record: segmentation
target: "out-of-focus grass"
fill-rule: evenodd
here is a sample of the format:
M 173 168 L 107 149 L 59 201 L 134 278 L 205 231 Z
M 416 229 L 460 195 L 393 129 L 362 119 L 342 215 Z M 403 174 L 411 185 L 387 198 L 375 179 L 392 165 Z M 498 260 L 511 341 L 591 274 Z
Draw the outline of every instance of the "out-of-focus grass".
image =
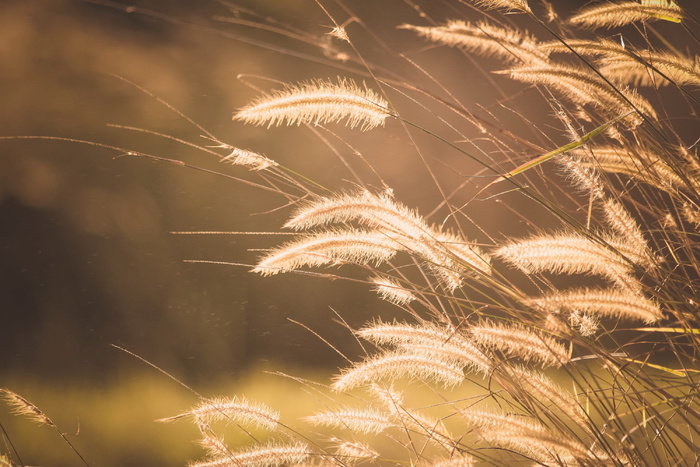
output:
M 156 371 L 133 371 L 121 375 L 108 386 L 97 387 L 88 382 L 69 382 L 57 384 L 36 378 L 13 375 L 4 378 L 3 384 L 39 407 L 62 429 L 91 466 L 112 466 L 135 465 L 142 467 L 170 465 L 185 465 L 190 461 L 202 458 L 205 452 L 194 442 L 200 437 L 195 426 L 186 419 L 164 424 L 154 420 L 185 412 L 198 403 L 197 396 Z M 315 413 L 339 406 L 326 397 L 328 390 L 316 384 L 304 385 L 293 379 L 269 373 L 280 369 L 294 377 L 326 384 L 330 381 L 331 375 L 320 371 L 311 372 L 268 364 L 253 369 L 246 374 L 218 380 L 205 387 L 194 387 L 202 396 L 223 397 L 242 396 L 267 405 L 282 412 L 281 423 L 299 430 L 302 435 L 312 431 L 317 434 L 314 438 L 330 440 L 334 436 L 342 437 L 345 431 L 314 427 L 300 419 Z M 60 467 L 81 465 L 80 460 L 50 427 L 38 425 L 21 416 L 12 415 L 6 404 L 0 404 L 0 420 L 25 465 Z M 440 396 L 431 388 L 416 383 L 404 394 L 407 407 L 424 409 L 423 413 L 439 418 L 441 414 L 453 411 L 453 406 L 442 406 Z M 253 440 L 236 426 L 216 426 L 217 431 L 233 449 L 253 444 Z M 449 395 L 451 400 L 467 400 L 476 393 L 468 384 Z M 268 433 L 255 430 L 249 431 L 260 441 L 284 438 L 285 429 L 281 428 L 277 433 Z M 346 405 L 360 405 L 358 398 L 370 398 L 364 391 L 352 395 L 333 398 Z M 398 456 L 405 448 L 387 435 L 382 451 L 389 454 L 395 449 Z M 425 410 L 425 401 L 433 401 L 434 409 Z M 9 454 L 10 449 L 6 444 L 3 451 Z
M 175 415 L 189 409 L 198 402 L 197 396 L 163 375 L 153 372 L 133 372 L 121 376 L 108 386 L 95 387 L 91 382 L 48 382 L 37 378 L 8 375 L 2 380 L 4 386 L 24 397 L 44 411 L 68 436 L 71 441 L 92 466 L 136 465 L 140 466 L 185 465 L 187 461 L 201 457 L 203 452 L 193 441 L 199 435 L 194 425 L 183 420 L 167 424 L 157 423 L 156 419 Z M 311 413 L 315 401 L 294 381 L 265 373 L 258 368 L 244 376 L 214 382 L 208 387 L 194 387 L 203 396 L 230 396 L 243 394 L 284 411 L 286 421 Z M 5 404 L 0 404 L 0 421 L 10 437 L 24 464 L 58 467 L 80 465 L 80 460 L 50 427 L 37 425 L 21 416 L 12 415 Z M 235 427 L 226 431 L 226 439 L 233 445 L 251 442 Z M 306 374 L 302 377 L 323 381 L 328 379 L 328 375 Z M 2 451 L 9 453 L 7 445 Z

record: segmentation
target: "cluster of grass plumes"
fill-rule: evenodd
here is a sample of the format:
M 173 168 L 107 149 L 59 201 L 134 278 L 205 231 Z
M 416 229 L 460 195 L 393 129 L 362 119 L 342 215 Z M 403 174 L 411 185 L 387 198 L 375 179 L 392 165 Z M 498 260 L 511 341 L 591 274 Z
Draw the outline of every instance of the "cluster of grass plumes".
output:
M 605 1 L 586 6 L 568 19 L 559 16 L 554 5 L 537 8 L 525 1 L 473 1 L 486 12 L 478 22 L 459 17 L 446 21 L 396 25 L 432 44 L 457 48 L 471 58 L 483 56 L 502 61 L 494 73 L 523 83 L 551 109 L 570 142 L 529 155 L 527 160 L 495 164 L 485 151 L 480 158 L 452 143 L 448 132 L 463 133 L 445 120 L 444 136 L 418 121 L 405 121 L 391 96 L 431 95 L 427 90 L 397 81 L 364 59 L 347 30 L 326 10 L 335 27 L 332 34 L 350 48 L 342 57 L 358 65 L 370 80 L 358 85 L 349 77 L 328 81 L 311 79 L 265 95 L 236 113 L 234 119 L 257 125 L 303 124 L 318 131 L 337 123 L 379 132 L 389 121 L 412 142 L 411 131 L 425 132 L 483 165 L 493 178 L 480 192 L 517 191 L 548 213 L 558 226 L 533 231 L 524 239 L 489 233 L 490 244 L 478 244 L 463 232 L 475 231 L 466 212 L 476 205 L 456 206 L 446 194 L 438 203 L 450 214 L 441 225 L 401 203 L 389 187 L 341 186 L 330 193 L 279 164 L 245 162 L 239 153 L 225 160 L 252 167 L 297 206 L 284 226 L 297 234 L 295 239 L 270 250 L 251 271 L 266 276 L 285 272 L 342 277 L 342 272 L 324 272 L 323 268 L 352 266 L 365 273 L 367 287 L 406 313 L 406 321 L 377 320 L 356 331 L 357 339 L 373 347 L 364 358 L 341 370 L 326 390 L 354 395 L 352 405 L 324 402 L 325 408 L 305 419 L 314 429 L 283 425 L 268 411 L 238 402 L 212 401 L 176 418 L 192 418 L 201 430 L 210 458 L 194 465 L 344 465 L 403 462 L 415 465 L 533 464 L 538 465 L 697 465 L 700 416 L 699 389 L 700 316 L 697 303 L 700 269 L 697 228 L 700 223 L 700 169 L 694 135 L 679 134 L 673 126 L 678 110 L 664 107 L 666 99 L 680 99 L 689 110 L 679 110 L 697 125 L 700 44 L 692 31 L 699 23 L 673 0 Z M 255 442 L 242 450 L 229 447 L 213 434 L 211 418 L 242 424 L 239 419 L 283 433 L 273 445 Z M 435 98 L 448 112 L 464 116 L 464 127 L 497 128 L 502 124 L 458 102 Z M 406 404 L 398 387 L 411 381 L 435 387 L 436 398 L 415 409 Z M 676 45 L 654 28 L 655 21 L 674 25 L 688 42 Z M 473 384 L 482 394 L 466 399 L 449 398 L 456 388 Z M 402 445 L 405 458 L 386 457 L 383 438 Z M 500 138 L 515 137 L 503 128 L 492 135 L 495 146 L 509 147 Z M 558 197 L 565 193 L 577 202 L 577 210 L 565 209 Z M 444 408 L 441 418 L 432 418 L 424 408 Z M 608 31 L 627 26 L 623 41 Z M 511 111 L 528 122 L 527 111 L 513 107 Z M 437 113 L 426 111 L 426 119 L 441 119 Z M 318 437 L 321 427 L 333 434 Z M 455 2 L 455 12 L 466 2 Z
M 384 181 L 379 188 L 360 179 L 326 188 L 266 156 L 220 143 L 222 161 L 250 169 L 260 177 L 257 187 L 281 194 L 284 207 L 293 206 L 283 229 L 294 234 L 294 240 L 270 248 L 251 269 L 261 276 L 291 273 L 359 281 L 405 313 L 405 319 L 389 322 L 377 318 L 354 332 L 367 356 L 349 363 L 327 384 L 308 384 L 324 405 L 297 425 L 272 409 L 242 398 L 205 400 L 193 410 L 161 421 L 190 420 L 199 428 L 208 456 L 192 466 L 397 464 L 414 465 L 697 465 L 700 461 L 700 365 L 700 317 L 697 292 L 700 285 L 700 171 L 695 134 L 682 134 L 673 124 L 680 119 L 698 124 L 700 72 L 696 18 L 671 0 L 603 1 L 590 4 L 568 18 L 559 15 L 555 4 L 514 0 L 455 0 L 451 9 L 457 17 L 439 23 L 423 13 L 421 23 L 394 25 L 433 46 L 457 48 L 449 67 L 500 60 L 491 80 L 511 80 L 556 116 L 556 124 L 530 125 L 538 143 L 517 135 L 491 111 L 468 107 L 442 86 L 435 92 L 402 80 L 365 58 L 353 38 L 363 24 L 358 18 L 343 19 L 324 9 L 334 27 L 330 36 L 341 43 L 324 48 L 327 60 L 337 59 L 358 77 L 309 78 L 266 93 L 234 114 L 235 121 L 271 127 L 285 124 L 308 127 L 325 142 L 335 138 L 354 149 L 333 126 L 399 135 L 422 154 L 414 135 L 420 132 L 481 165 L 488 178 L 473 178 L 459 188 L 474 191 L 474 199 L 492 199 L 515 193 L 549 217 L 525 236 L 515 238 L 500 232 L 481 233 L 468 214 L 478 203 L 458 204 L 433 176 L 442 198 L 435 203 L 442 218 L 407 207 Z M 400 386 L 414 383 L 434 387 L 435 398 L 413 407 L 405 401 Z M 251 438 L 248 446 L 229 446 L 217 432 L 220 423 L 236 426 Z M 425 121 L 405 118 L 395 102 L 407 102 L 425 108 Z M 657 23 L 675 27 L 683 42 L 664 37 Z M 508 112 L 529 123 L 528 109 L 512 104 Z M 350 161 L 336 151 L 351 172 L 353 163 L 370 165 L 363 153 Z M 497 163 L 489 149 L 479 149 L 479 141 L 509 159 Z M 467 386 L 478 392 L 470 398 L 451 397 Z M 473 151 L 459 144 L 474 129 L 480 136 L 469 139 Z M 429 71 L 407 57 L 407 63 L 432 79 Z M 386 442 L 402 447 L 400 460 Z M 431 176 L 430 158 L 421 158 Z M 553 144 L 563 133 L 569 142 Z M 677 108 L 666 107 L 668 101 L 683 103 Z M 624 27 L 624 37 L 609 32 Z M 467 13 L 481 15 L 475 22 Z

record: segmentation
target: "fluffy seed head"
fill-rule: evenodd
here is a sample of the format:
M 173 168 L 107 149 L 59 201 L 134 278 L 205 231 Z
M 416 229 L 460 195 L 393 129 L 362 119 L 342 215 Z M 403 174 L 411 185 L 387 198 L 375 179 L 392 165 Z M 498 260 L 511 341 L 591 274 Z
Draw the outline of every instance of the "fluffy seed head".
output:
M 244 451 L 233 452 L 227 456 L 208 461 L 193 463 L 189 467 L 225 467 L 236 466 L 263 467 L 273 467 L 287 465 L 296 465 L 302 462 L 308 458 L 311 452 L 307 446 L 301 443 L 298 442 L 289 444 L 271 444 L 254 447 Z
M 300 268 L 304 266 L 318 266 L 345 262 L 357 264 L 372 264 L 376 265 L 390 260 L 401 246 L 385 234 L 377 231 L 347 230 L 345 231 L 328 231 L 306 236 L 299 240 L 288 243 L 272 251 L 260 261 L 252 271 L 264 275 L 271 275 Z
M 371 279 L 371 280 L 375 285 L 374 289 L 378 292 L 383 299 L 398 306 L 403 306 L 417 299 L 416 296 L 410 291 L 402 286 L 397 282 L 386 277 L 380 277 L 378 276 Z
M 36 406 L 23 397 L 16 393 L 7 389 L 0 389 L 0 395 L 12 409 L 12 410 L 16 415 L 25 416 L 29 419 L 37 423 L 50 426 L 56 428 L 56 425 L 49 419 L 47 415 Z
M 635 1 L 608 2 L 595 4 L 584 8 L 577 14 L 568 19 L 573 24 L 585 27 L 594 28 L 603 27 L 610 28 L 622 26 L 636 22 L 662 20 L 680 23 L 684 18 L 683 10 L 673 1 L 665 0 L 640 0 L 639 2 Z
M 377 94 L 364 86 L 359 86 L 348 79 L 339 79 L 336 84 L 330 81 L 318 80 L 301 83 L 270 93 L 259 98 L 251 104 L 239 110 L 233 119 L 257 125 L 277 126 L 283 123 L 290 125 L 308 124 L 316 126 L 331 122 L 343 122 L 351 128 L 358 127 L 363 130 L 369 130 L 383 125 L 386 117 L 390 115 L 387 102 Z
M 306 418 L 306 420 L 317 425 L 333 426 L 348 429 L 354 432 L 378 434 L 395 425 L 385 413 L 370 409 L 339 409 L 337 410 L 322 412 Z
M 501 351 L 508 355 L 517 357 L 527 361 L 534 361 L 546 366 L 560 366 L 569 360 L 569 356 L 565 346 L 551 337 L 528 329 L 522 326 L 499 324 L 486 321 L 471 328 L 472 338 L 479 344 L 487 348 Z
M 279 413 L 262 404 L 248 401 L 246 399 L 234 397 L 230 399 L 220 398 L 205 400 L 196 408 L 188 412 L 171 417 L 157 420 L 163 422 L 168 422 L 188 417 L 192 417 L 196 420 L 200 420 L 206 423 L 221 421 L 232 423 L 238 423 L 254 425 L 269 430 L 274 430 L 278 427 L 279 417 Z
M 278 164 L 265 156 L 255 152 L 237 148 L 233 148 L 232 152 L 226 157 L 222 158 L 222 162 L 228 162 L 234 165 L 240 165 L 248 167 L 252 170 L 257 171 L 266 169 L 272 166 L 277 166 Z
M 403 352 L 388 353 L 368 359 L 342 372 L 335 380 L 331 387 L 335 391 L 344 392 L 359 386 L 367 385 L 385 379 L 393 380 L 405 377 L 430 381 L 448 386 L 454 386 L 461 383 L 464 379 L 464 374 L 461 367 L 422 355 L 414 355 Z
M 552 312 L 568 311 L 601 316 L 639 320 L 649 323 L 659 321 L 663 316 L 662 311 L 657 304 L 637 293 L 631 291 L 616 288 L 600 289 L 583 288 L 561 291 L 555 291 L 541 297 L 529 299 L 528 304 Z
M 411 30 L 431 41 L 451 46 L 463 47 L 472 52 L 489 56 L 493 55 L 503 59 L 508 62 L 543 63 L 548 62 L 548 55 L 543 49 L 539 48 L 536 40 L 529 35 L 513 29 L 496 26 L 484 21 L 474 24 L 462 21 L 450 21 L 444 26 L 437 26 L 427 27 L 408 25 L 401 26 L 401 28 Z

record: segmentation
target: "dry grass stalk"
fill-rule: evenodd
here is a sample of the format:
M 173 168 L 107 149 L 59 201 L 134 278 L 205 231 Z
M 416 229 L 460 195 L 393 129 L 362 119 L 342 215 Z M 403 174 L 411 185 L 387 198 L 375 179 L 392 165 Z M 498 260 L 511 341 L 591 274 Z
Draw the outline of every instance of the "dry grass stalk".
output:
M 445 262 L 450 261 L 456 263 L 455 267 L 462 269 L 466 268 L 473 269 L 482 274 L 489 275 L 492 273 L 490 256 L 484 251 L 473 243 L 468 241 L 460 236 L 453 233 L 441 231 L 434 227 L 432 228 L 432 237 L 441 249 L 445 249 Z
M 404 428 L 423 436 L 430 442 L 435 444 L 447 451 L 453 451 L 459 443 L 447 430 L 442 422 L 423 415 L 416 411 L 398 410 L 396 414 L 400 421 L 399 422 Z
M 370 391 L 383 403 L 395 424 L 405 430 L 409 430 L 427 437 L 427 439 L 452 452 L 458 443 L 451 436 L 441 421 L 432 419 L 421 414 L 414 410 L 407 409 L 404 405 L 403 399 L 401 394 L 391 388 L 385 388 L 373 383 L 369 387 Z
M 361 87 L 347 79 L 339 79 L 337 84 L 329 81 L 317 80 L 290 86 L 283 90 L 278 90 L 259 98 L 251 104 L 239 110 L 233 118 L 242 122 L 258 125 L 277 126 L 283 123 L 290 125 L 300 124 L 319 125 L 331 122 L 343 122 L 351 128 L 358 127 L 362 130 L 369 130 L 383 125 L 386 118 L 391 115 L 388 109 L 388 103 L 380 96 L 366 87 Z

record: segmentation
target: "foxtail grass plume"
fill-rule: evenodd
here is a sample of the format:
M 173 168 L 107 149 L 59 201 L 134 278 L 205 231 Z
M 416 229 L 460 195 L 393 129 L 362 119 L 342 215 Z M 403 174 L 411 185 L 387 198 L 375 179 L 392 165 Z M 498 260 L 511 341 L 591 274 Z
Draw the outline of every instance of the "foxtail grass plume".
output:
M 24 416 L 33 421 L 40 424 L 49 426 L 53 428 L 57 429 L 56 425 L 51 420 L 43 411 L 23 397 L 16 393 L 7 389 L 0 389 L 0 394 L 16 415 Z
M 427 224 L 417 213 L 398 203 L 388 194 L 376 195 L 366 190 L 362 190 L 355 193 L 339 195 L 328 198 L 321 198 L 302 207 L 294 212 L 291 219 L 286 222 L 284 227 L 296 230 L 302 230 L 337 223 L 344 223 L 354 221 L 368 227 L 381 228 L 410 237 L 419 238 L 428 234 L 430 230 Z
M 644 148 L 631 146 L 626 147 L 608 146 L 591 146 L 586 151 L 580 150 L 572 151 L 578 156 L 578 160 L 581 165 L 606 173 L 614 173 L 623 174 L 667 192 L 673 193 L 683 189 L 694 188 L 693 177 L 689 179 L 691 186 L 659 155 L 652 151 Z
M 402 25 L 401 28 L 411 30 L 431 41 L 450 46 L 462 47 L 471 52 L 486 56 L 495 56 L 509 63 L 546 63 L 549 59 L 547 51 L 541 48 L 535 38 L 528 34 L 514 29 L 496 26 L 484 21 L 473 24 L 465 21 L 449 21 L 445 26 L 425 26 Z
M 528 0 L 469 0 L 487 9 L 504 9 L 507 11 L 519 11 L 531 13 L 531 10 L 528 4 Z
M 597 170 L 589 165 L 585 165 L 580 162 L 580 158 L 571 152 L 557 157 L 554 159 L 563 169 L 567 177 L 575 188 L 589 195 L 593 199 L 602 199 L 606 196 L 605 191 L 604 184 Z
M 304 461 L 310 456 L 311 452 L 307 445 L 298 442 L 287 444 L 272 443 L 267 445 L 256 446 L 244 451 L 236 451 L 226 456 L 207 461 L 203 461 L 190 464 L 190 467 L 227 467 L 238 466 L 261 467 L 272 467 L 298 464 Z
M 202 447 L 207 450 L 209 457 L 214 458 L 224 458 L 232 453 L 229 447 L 221 437 L 210 434 L 212 433 L 208 433 L 198 442 Z
M 480 345 L 486 348 L 500 351 L 509 356 L 516 357 L 529 362 L 536 362 L 544 366 L 560 366 L 569 360 L 568 352 L 565 346 L 553 338 L 518 325 L 497 324 L 489 321 L 485 321 L 470 328 L 472 339 Z
M 400 204 L 387 194 L 375 195 L 365 189 L 354 194 L 348 194 L 327 198 L 321 198 L 297 210 L 284 226 L 297 230 L 307 229 L 332 224 L 355 222 L 363 226 L 379 230 L 394 241 L 398 248 L 423 260 L 434 275 L 439 278 L 446 290 L 452 292 L 462 285 L 463 275 L 473 272 L 490 274 L 491 270 L 489 256 L 472 243 L 454 234 L 444 232 L 427 224 L 424 219 L 415 212 Z
M 392 352 L 369 358 L 363 362 L 357 364 L 351 368 L 343 370 L 341 374 L 336 377 L 331 387 L 334 391 L 345 392 L 357 387 L 364 386 L 384 380 L 394 380 L 402 378 L 416 379 L 439 384 L 449 387 L 455 386 L 463 382 L 464 374 L 460 366 L 423 355 L 419 355 L 402 352 Z
M 566 391 L 551 379 L 541 372 L 519 365 L 515 366 L 505 366 L 500 370 L 507 375 L 509 379 L 519 385 L 526 394 L 535 401 L 543 405 L 557 417 L 565 421 L 571 421 L 579 427 L 588 430 L 590 419 L 582 407 L 571 393 Z
M 641 0 L 637 1 L 599 2 L 586 7 L 568 19 L 572 24 L 589 28 L 612 28 L 622 26 L 636 22 L 643 22 L 661 20 L 678 23 L 682 21 L 685 16 L 680 6 L 671 0 Z
M 227 162 L 236 165 L 246 166 L 252 170 L 257 171 L 264 170 L 270 167 L 279 165 L 274 161 L 261 154 L 251 151 L 237 148 L 233 148 L 232 152 L 228 155 L 222 158 L 222 162 Z
M 560 93 L 566 98 L 579 105 L 590 105 L 601 111 L 608 117 L 615 118 L 633 110 L 636 112 L 622 119 L 632 127 L 636 127 L 643 121 L 639 113 L 648 118 L 656 119 L 657 115 L 652 105 L 635 90 L 625 86 L 613 87 L 592 71 L 582 66 L 567 65 L 559 63 L 553 63 L 545 66 L 522 66 L 505 71 L 511 78 L 528 83 L 543 85 Z
M 570 290 L 554 291 L 537 298 L 532 298 L 527 301 L 531 305 L 552 312 L 559 312 L 563 311 L 576 312 L 621 319 L 639 320 L 648 323 L 653 323 L 662 319 L 663 313 L 657 304 L 637 293 L 626 290 L 614 288 L 602 289 L 580 288 Z
M 360 337 L 381 345 L 391 345 L 401 349 L 405 349 L 411 353 L 419 354 L 456 365 L 485 375 L 489 374 L 492 368 L 491 360 L 473 343 L 455 330 L 435 325 L 413 325 L 401 323 L 385 323 L 378 321 L 356 332 Z
M 596 57 L 595 61 L 602 74 L 615 82 L 635 86 L 663 86 L 672 82 L 678 85 L 689 85 L 700 86 L 700 66 L 698 56 L 690 57 L 671 52 L 625 47 L 621 43 L 608 39 L 601 38 L 597 40 L 568 39 L 563 43 L 559 41 L 551 41 L 540 45 L 543 49 L 549 52 L 560 52 L 569 53 L 573 51 L 581 55 Z
M 542 235 L 519 241 L 512 242 L 501 247 L 496 250 L 495 254 L 527 274 L 535 274 L 543 272 L 549 272 L 557 274 L 584 274 L 605 277 L 621 285 L 629 286 L 633 267 L 629 259 L 613 248 L 594 241 L 582 235 L 573 233 L 564 233 L 553 235 Z M 621 247 L 625 245 L 625 239 L 614 240 L 615 245 Z M 643 258 L 646 252 L 635 252 L 635 258 Z
M 635 252 L 641 253 L 641 262 L 652 268 L 654 265 L 646 262 L 653 256 L 646 239 L 639 224 L 621 202 L 612 198 L 604 198 L 601 203 L 606 222 L 616 234 L 618 238 L 623 238 L 627 240 L 628 249 Z
M 476 459 L 466 454 L 455 452 L 450 459 L 439 460 L 436 462 L 430 464 L 431 467 L 474 467 L 476 463 Z
M 402 286 L 397 282 L 387 277 L 377 276 L 370 279 L 374 286 L 374 290 L 378 292 L 382 299 L 383 299 L 398 306 L 403 306 L 417 299 L 411 290 Z
M 365 86 L 360 86 L 348 79 L 339 79 L 337 83 L 321 80 L 317 80 L 301 83 L 264 95 L 238 111 L 233 119 L 256 125 L 278 126 L 282 124 L 295 125 L 307 124 L 316 126 L 331 122 L 343 122 L 351 128 L 358 127 L 362 130 L 369 130 L 383 125 L 386 118 L 391 115 L 388 104 L 383 98 Z
M 604 56 L 600 61 L 600 71 L 605 75 L 618 82 L 639 86 L 662 86 L 672 83 L 678 86 L 691 85 L 696 87 L 700 85 L 700 59 L 696 56 L 692 58 L 667 52 L 656 52 L 648 50 L 635 50 L 633 54 L 617 56 Z
M 547 465 L 593 465 L 597 462 L 603 461 L 605 456 L 592 451 L 576 439 L 572 438 L 566 433 L 559 430 L 555 431 L 529 417 L 517 415 L 483 411 L 470 410 L 461 412 L 462 416 L 466 421 L 480 428 L 480 434 L 486 441 L 521 453 Z
M 621 55 L 633 56 L 634 54 L 618 42 L 605 38 L 598 38 L 595 40 L 570 38 L 566 38 L 561 41 L 557 40 L 549 41 L 540 43 L 540 47 L 550 53 L 563 53 L 570 54 L 574 52 L 579 55 L 596 57 L 607 56 L 623 56 Z
M 339 409 L 318 413 L 312 416 L 306 417 L 306 420 L 316 425 L 330 426 L 347 429 L 356 432 L 361 433 L 378 434 L 392 427 L 396 426 L 385 413 L 372 409 L 360 409 L 348 408 L 346 409 Z
M 300 268 L 304 266 L 318 266 L 343 262 L 367 265 L 374 264 L 375 266 L 388 261 L 394 256 L 401 245 L 383 233 L 378 231 L 346 230 L 348 231 L 329 231 L 307 236 L 277 248 L 261 259 L 252 271 L 267 276 Z
M 335 455 L 341 459 L 352 464 L 359 462 L 366 462 L 376 460 L 380 455 L 379 453 L 366 444 L 358 442 L 345 441 L 337 439 L 332 439 L 335 443 Z
M 169 422 L 189 417 L 209 423 L 220 421 L 231 423 L 237 423 L 255 426 L 269 430 L 277 430 L 280 414 L 265 405 L 258 403 L 254 403 L 242 398 L 235 397 L 230 399 L 219 398 L 202 401 L 195 409 L 175 416 L 156 420 L 160 422 Z

